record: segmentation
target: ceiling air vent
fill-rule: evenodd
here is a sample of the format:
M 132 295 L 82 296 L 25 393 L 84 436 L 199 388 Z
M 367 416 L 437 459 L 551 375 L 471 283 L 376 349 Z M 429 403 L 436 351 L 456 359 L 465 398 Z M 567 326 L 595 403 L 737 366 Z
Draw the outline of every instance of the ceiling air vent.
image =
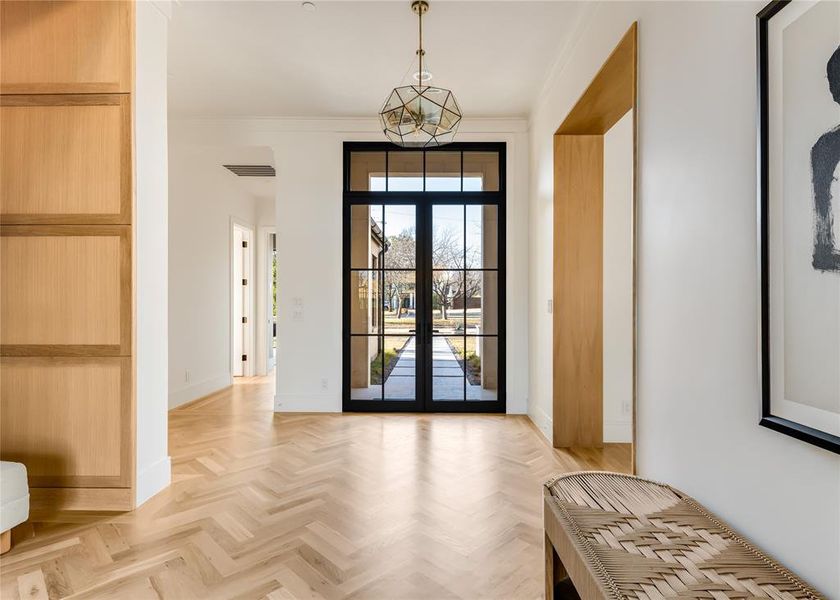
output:
M 276 175 L 274 167 L 270 165 L 222 165 L 227 169 L 234 173 L 235 175 L 243 177 L 273 177 Z

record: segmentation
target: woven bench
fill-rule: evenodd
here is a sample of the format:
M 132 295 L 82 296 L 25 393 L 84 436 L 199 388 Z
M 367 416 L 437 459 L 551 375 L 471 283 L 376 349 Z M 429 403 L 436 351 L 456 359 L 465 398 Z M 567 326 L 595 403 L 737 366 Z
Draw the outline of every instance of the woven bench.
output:
M 668 486 L 626 475 L 598 472 L 581 472 L 560 476 L 547 482 L 544 489 L 544 508 L 547 600 L 557 597 L 579 597 L 585 600 L 662 600 L 666 598 L 686 598 L 716 600 L 744 600 L 750 598 L 771 598 L 775 600 L 823 599 L 819 593 L 738 535 L 693 499 Z

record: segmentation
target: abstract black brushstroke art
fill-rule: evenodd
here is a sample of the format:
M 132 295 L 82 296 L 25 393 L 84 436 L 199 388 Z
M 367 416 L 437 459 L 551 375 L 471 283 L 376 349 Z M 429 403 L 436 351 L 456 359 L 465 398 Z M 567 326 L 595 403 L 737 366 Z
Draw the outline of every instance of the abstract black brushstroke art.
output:
M 840 1 L 800 2 L 778 0 L 767 5 L 758 15 L 758 199 L 761 317 L 760 321 L 762 381 L 761 425 L 835 453 L 840 453 L 840 241 L 840 229 L 834 215 L 840 198 Z
M 840 160 L 840 126 L 836 126 L 821 136 L 811 149 L 811 165 L 815 212 L 813 266 L 816 270 L 840 272 L 840 255 L 835 244 L 833 208 L 832 203 L 832 185 L 835 180 L 835 171 Z M 838 47 L 831 56 L 827 63 L 826 71 L 830 93 L 834 101 L 840 104 L 840 47 Z

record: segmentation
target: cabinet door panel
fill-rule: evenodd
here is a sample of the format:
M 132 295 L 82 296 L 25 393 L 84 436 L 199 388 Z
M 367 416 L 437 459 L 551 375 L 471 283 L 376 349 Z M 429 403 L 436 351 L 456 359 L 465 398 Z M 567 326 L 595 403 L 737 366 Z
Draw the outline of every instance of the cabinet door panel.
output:
M 4 65 L 0 75 L 0 90 L 4 93 L 66 93 L 131 92 L 131 54 L 133 43 L 133 2 L 122 1 L 52 0 L 27 1 L 5 0 L 0 3 L 0 61 Z
M 0 109 L 0 171 L 0 213 L 5 224 L 22 223 L 130 223 L 131 213 L 130 115 L 128 95 L 87 95 L 83 96 L 23 96 L 3 97 Z
M 0 330 L 3 355 L 102 355 L 125 356 L 130 354 L 130 249 L 129 228 L 117 226 L 3 226 L 0 241 L 0 317 L 4 326 Z
M 58 485 L 108 487 L 130 486 L 131 395 L 130 388 L 130 359 L 101 357 L 91 358 L 18 358 L 4 357 L 0 362 L 0 401 L 2 408 L 0 451 L 5 459 L 26 464 L 31 487 Z

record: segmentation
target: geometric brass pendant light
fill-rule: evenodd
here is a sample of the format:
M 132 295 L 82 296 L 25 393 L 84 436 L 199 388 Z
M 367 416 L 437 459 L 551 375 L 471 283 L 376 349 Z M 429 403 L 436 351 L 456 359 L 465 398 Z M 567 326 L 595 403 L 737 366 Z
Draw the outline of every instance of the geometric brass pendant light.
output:
M 422 43 L 422 17 L 430 9 L 427 0 L 414 0 L 411 5 L 411 10 L 418 15 L 419 29 L 418 72 L 415 77 L 419 82 L 415 85 L 402 85 L 393 89 L 380 112 L 380 119 L 383 131 L 389 140 L 398 146 L 416 148 L 424 148 L 444 145 L 453 141 L 462 117 L 461 112 L 454 95 L 450 90 L 424 84 L 431 76 L 423 70 L 423 61 L 425 53 Z

